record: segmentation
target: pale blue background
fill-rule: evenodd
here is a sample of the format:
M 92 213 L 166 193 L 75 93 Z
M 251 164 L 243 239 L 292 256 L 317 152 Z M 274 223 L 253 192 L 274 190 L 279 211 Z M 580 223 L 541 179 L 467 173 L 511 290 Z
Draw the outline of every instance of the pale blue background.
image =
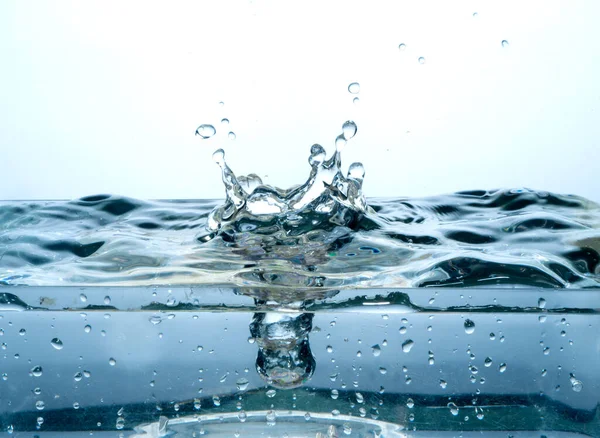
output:
M 116 193 L 142 198 L 222 198 L 218 169 L 210 157 L 217 147 L 225 147 L 230 165 L 238 173 L 258 172 L 268 183 L 284 187 L 302 182 L 308 175 L 307 155 L 311 144 L 319 142 L 330 151 L 345 119 L 355 119 L 359 132 L 344 152 L 344 164 L 362 160 L 367 170 L 365 189 L 367 196 L 418 196 L 466 189 L 523 187 L 578 194 L 600 201 L 598 146 L 600 138 L 600 1 L 594 0 L 330 2 L 266 2 L 18 1 L 5 0 L 0 3 L 0 148 L 2 168 L 0 199 L 69 198 L 96 193 Z M 192 134 L 200 123 L 214 123 L 219 133 L 205 142 Z M 361 82 L 360 105 L 354 105 L 346 86 L 353 81 Z M 238 139 L 231 141 L 218 121 L 227 116 Z M 404 53 L 397 50 L 400 43 L 407 44 Z

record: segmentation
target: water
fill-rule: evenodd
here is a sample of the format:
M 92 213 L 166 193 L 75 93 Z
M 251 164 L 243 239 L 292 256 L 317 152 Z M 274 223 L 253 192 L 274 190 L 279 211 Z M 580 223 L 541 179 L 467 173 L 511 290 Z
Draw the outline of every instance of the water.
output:
M 285 190 L 264 185 L 257 175 L 239 176 L 227 165 L 223 149 L 212 156 L 222 172 L 226 201 L 198 200 L 143 201 L 114 195 L 96 195 L 70 201 L 25 201 L 0 203 L 0 436 L 196 436 L 457 436 L 600 436 L 598 375 L 600 318 L 600 206 L 584 198 L 529 190 L 476 190 L 427 198 L 366 199 L 361 189 L 366 170 L 355 162 L 343 173 L 341 154 L 359 131 L 353 121 L 344 122 L 331 155 L 320 145 L 311 146 L 305 183 Z M 197 134 L 207 138 L 216 131 L 202 124 Z

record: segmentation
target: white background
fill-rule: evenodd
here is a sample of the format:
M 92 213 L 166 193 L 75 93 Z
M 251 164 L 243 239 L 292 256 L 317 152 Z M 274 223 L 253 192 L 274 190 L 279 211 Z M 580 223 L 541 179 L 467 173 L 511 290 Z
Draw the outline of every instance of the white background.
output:
M 307 159 L 310 146 L 317 141 L 330 151 L 344 121 L 352 118 L 358 124 L 358 134 L 344 150 L 344 165 L 361 160 L 366 167 L 365 191 L 368 196 L 420 196 L 469 189 L 521 187 L 578 194 L 600 201 L 599 163 L 600 117 L 600 0 L 558 0 L 340 2 L 74 1 L 4 1 L 0 2 L 0 199 L 64 199 L 99 193 L 115 193 L 141 198 L 223 198 L 218 167 L 211 160 L 212 152 L 220 146 L 226 149 L 228 162 L 237 174 L 256 172 L 268 183 L 283 187 L 303 182 L 309 173 Z M 218 134 L 207 141 L 193 135 L 201 123 L 214 123 Z M 359 105 L 354 105 L 346 86 L 353 81 L 360 82 Z M 222 116 L 230 118 L 229 128 L 219 124 Z M 236 141 L 226 137 L 229 130 L 236 132 Z

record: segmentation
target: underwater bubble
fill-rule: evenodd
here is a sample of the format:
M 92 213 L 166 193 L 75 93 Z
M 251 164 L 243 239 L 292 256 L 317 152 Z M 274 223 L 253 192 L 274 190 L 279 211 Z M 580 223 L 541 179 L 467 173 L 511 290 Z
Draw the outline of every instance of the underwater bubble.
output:
M 345 139 L 345 140 L 349 140 L 355 136 L 357 131 L 357 125 L 352 121 L 347 121 L 343 124 L 342 129 L 343 135 Z
M 199 135 L 202 139 L 207 139 L 213 136 L 216 132 L 216 130 L 213 125 L 207 124 L 201 124 L 197 129 L 195 133 L 195 135 Z
M 348 91 L 352 94 L 358 94 L 360 90 L 360 85 L 358 82 L 354 82 L 348 85 Z
M 410 340 L 406 340 L 402 345 L 402 351 L 405 353 L 409 353 L 413 347 L 414 345 L 414 341 Z
M 424 57 L 420 57 L 419 56 L 418 61 L 420 64 L 424 64 L 425 63 L 425 59 Z
M 501 44 L 503 48 L 505 48 L 509 46 L 509 42 L 506 40 L 502 40 Z
M 467 318 L 464 322 L 464 324 L 465 332 L 468 334 L 472 334 L 475 330 L 475 324 L 472 320 L 468 319 Z
M 63 347 L 63 342 L 58 338 L 53 338 L 51 341 L 51 345 L 57 350 L 61 350 Z
M 232 131 L 231 130 L 228 134 L 228 138 L 231 140 L 235 140 L 236 138 L 236 134 Z
M 405 51 L 406 49 L 406 44 L 402 43 L 400 45 L 399 43 L 398 49 L 401 51 Z

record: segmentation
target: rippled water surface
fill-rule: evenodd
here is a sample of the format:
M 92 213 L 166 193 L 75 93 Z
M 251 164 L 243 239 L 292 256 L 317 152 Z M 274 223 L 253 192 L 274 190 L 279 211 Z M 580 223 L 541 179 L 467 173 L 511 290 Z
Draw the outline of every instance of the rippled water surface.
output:
M 525 285 L 543 287 L 600 287 L 600 206 L 583 198 L 523 190 L 473 191 L 427 198 L 368 199 L 365 210 L 335 221 L 332 212 L 321 213 L 310 206 L 303 211 L 265 217 L 242 215 L 212 234 L 207 224 L 211 212 L 223 203 L 211 200 L 177 201 L 142 201 L 119 196 L 97 195 L 70 201 L 4 202 L 0 204 L 0 283 L 7 285 L 92 285 L 209 284 L 293 288 L 307 291 L 315 288 Z

